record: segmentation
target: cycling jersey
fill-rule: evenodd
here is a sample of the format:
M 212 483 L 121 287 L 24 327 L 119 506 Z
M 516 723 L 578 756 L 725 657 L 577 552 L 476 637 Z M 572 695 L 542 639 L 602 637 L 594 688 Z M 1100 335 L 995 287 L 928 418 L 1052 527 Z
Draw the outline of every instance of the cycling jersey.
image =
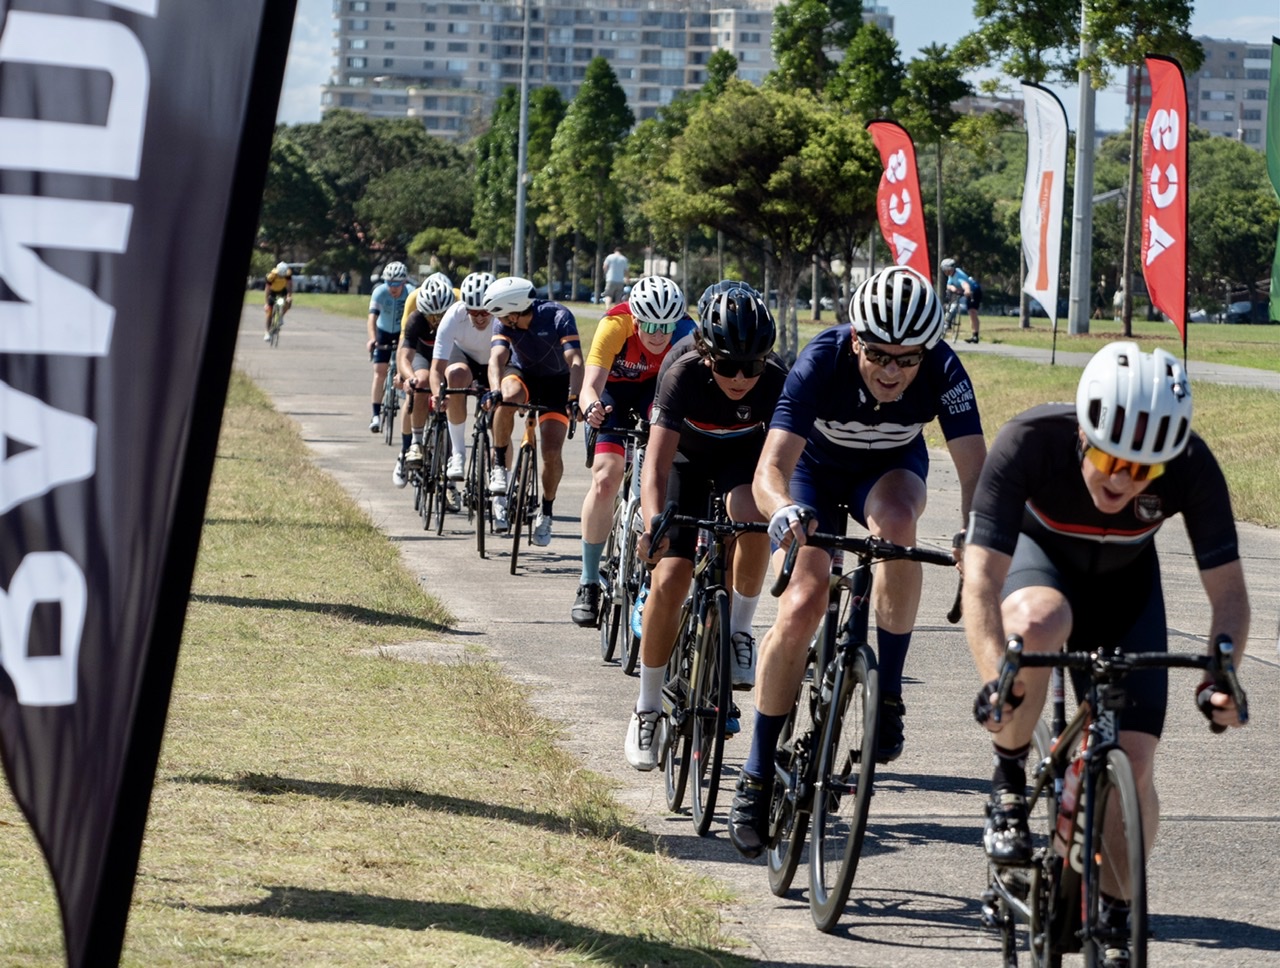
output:
M 1138 562 L 1165 519 L 1181 512 L 1199 569 L 1206 570 L 1238 560 L 1238 544 L 1227 484 L 1208 446 L 1193 431 L 1186 449 L 1122 511 L 1111 515 L 1096 509 L 1082 476 L 1077 421 L 1073 404 L 1049 404 L 1032 408 L 1003 426 L 986 459 L 973 500 L 967 541 L 1012 556 L 1021 532 L 1029 536 L 1057 566 L 1088 575 L 1113 572 Z
M 274 269 L 267 274 L 265 289 L 274 294 L 282 294 L 288 291 L 289 285 L 292 279 L 292 270 L 288 270 L 282 275 L 278 275 Z
M 972 308 L 979 308 L 982 296 L 982 289 L 980 283 L 956 266 L 951 276 L 945 281 L 948 287 L 954 286 L 959 292 L 960 297 L 967 299 Z M 963 287 L 963 283 L 968 283 L 971 291 L 966 295 Z
M 524 330 L 498 322 L 492 337 L 492 344 L 505 347 L 510 351 L 511 357 L 509 365 L 523 373 L 536 377 L 560 375 L 568 372 L 568 363 L 564 356 L 565 350 L 581 348 L 575 318 L 570 310 L 558 303 L 535 299 L 532 304 L 533 318 L 528 328 Z
M 757 458 L 788 372 L 779 359 L 771 353 L 765 370 L 748 393 L 738 400 L 730 400 L 715 381 L 713 372 L 695 348 L 691 336 L 674 347 L 661 368 L 650 424 L 680 433 L 679 452 L 685 455 L 735 453 L 751 449 Z
M 378 342 L 386 342 L 385 337 L 393 335 L 398 336 L 400 332 L 409 289 L 407 285 L 401 289 L 401 296 L 393 297 L 388 286 L 381 282 L 372 292 L 368 312 L 376 316 L 376 326 L 384 338 Z
M 427 360 L 431 359 L 437 340 L 437 326 L 431 324 L 423 314 L 414 309 L 408 316 L 401 335 L 401 346 L 412 346 L 416 354 Z
M 898 399 L 884 404 L 876 400 L 862 379 L 848 324 L 821 331 L 801 352 L 785 383 L 771 426 L 807 438 L 804 455 L 821 469 L 851 474 L 864 470 L 868 457 L 886 457 L 883 452 L 911 446 L 922 434 L 923 425 L 936 418 L 947 440 L 983 433 L 972 385 L 961 362 L 948 345 L 942 342 L 926 352 L 917 374 Z
M 446 311 L 437 331 L 432 359 L 454 362 L 464 362 L 459 353 L 476 363 L 486 365 L 489 359 L 492 337 L 497 325 L 496 318 L 490 316 L 490 324 L 479 330 L 471 323 L 466 304 L 460 301 L 455 303 Z
M 655 381 L 662 364 L 675 344 L 693 333 L 696 324 L 687 316 L 680 320 L 670 340 L 660 353 L 655 355 L 644 347 L 628 303 L 624 302 L 612 308 L 601 320 L 594 335 L 586 363 L 608 369 L 607 383 Z

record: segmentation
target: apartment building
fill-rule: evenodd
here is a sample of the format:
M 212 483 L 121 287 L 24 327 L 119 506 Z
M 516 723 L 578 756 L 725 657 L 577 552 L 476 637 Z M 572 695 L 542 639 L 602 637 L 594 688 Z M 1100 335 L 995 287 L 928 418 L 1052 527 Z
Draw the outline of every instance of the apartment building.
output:
M 524 8 L 513 1 L 334 0 L 335 67 L 322 95 L 322 109 L 347 108 L 377 117 L 419 117 L 429 133 L 463 141 L 482 130 L 502 89 L 520 83 Z M 771 50 L 773 8 L 779 0 L 618 0 L 606 6 L 593 0 L 552 0 L 531 7 L 529 85 L 556 87 L 567 102 L 575 96 L 591 59 L 601 55 L 610 62 L 638 121 L 651 117 L 682 90 L 697 90 L 706 82 L 706 62 L 716 50 L 728 50 L 738 58 L 740 78 L 758 84 L 774 66 Z
M 1216 136 L 1233 138 L 1259 151 L 1265 150 L 1270 70 L 1270 46 L 1260 43 L 1217 39 L 1201 36 L 1196 38 L 1204 48 L 1205 58 L 1200 69 L 1186 75 L 1188 110 L 1192 123 Z M 1143 116 L 1150 98 L 1150 86 L 1145 70 L 1130 70 L 1127 101 L 1132 106 L 1139 95 Z

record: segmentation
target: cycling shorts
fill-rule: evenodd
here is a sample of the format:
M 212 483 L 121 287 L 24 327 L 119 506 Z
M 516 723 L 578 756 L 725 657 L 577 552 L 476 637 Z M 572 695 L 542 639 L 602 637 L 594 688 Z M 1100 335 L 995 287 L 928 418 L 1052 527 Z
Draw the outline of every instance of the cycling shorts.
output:
M 600 397 L 602 404 L 612 408 L 599 431 L 595 452 L 625 455 L 626 438 L 609 432 L 610 428 L 631 428 L 635 426 L 637 416 L 647 417 L 653 402 L 656 381 L 646 381 L 642 383 L 607 383 Z
M 490 389 L 487 363 L 481 363 L 470 357 L 455 345 L 453 352 L 451 352 L 448 363 L 449 368 L 458 363 L 466 364 L 471 375 L 471 382 L 486 390 Z
M 399 332 L 387 332 L 375 326 L 375 345 L 373 351 L 373 363 L 378 364 L 389 363 L 394 358 L 399 336 Z
M 704 518 L 709 515 L 711 494 L 725 495 L 743 484 L 750 486 L 758 460 L 758 445 L 744 448 L 742 453 L 734 454 L 727 459 L 722 453 L 712 460 L 702 456 L 691 458 L 677 453 L 668 477 L 667 502 L 676 504 L 676 514 Z M 697 528 L 673 526 L 667 533 L 670 543 L 667 555 L 691 561 L 695 559 Z
M 287 302 L 289 298 L 289 293 L 287 289 L 277 291 L 268 287 L 265 291 L 265 305 L 269 308 L 273 306 L 276 296 L 284 296 Z
M 966 312 L 970 309 L 977 310 L 980 308 L 982 300 L 982 290 L 980 286 L 971 286 L 971 293 L 967 296 L 961 295 L 961 303 L 960 308 Z
M 1164 602 L 1157 555 L 1153 544 L 1128 567 L 1098 576 L 1058 566 L 1035 540 L 1022 533 L 1018 538 L 1009 573 L 1001 594 L 1005 598 L 1019 589 L 1038 586 L 1056 589 L 1067 599 L 1072 614 L 1072 630 L 1065 648 L 1070 651 L 1087 651 L 1115 645 L 1125 652 L 1164 652 L 1168 649 Z M 1134 671 L 1121 680 L 1127 698 L 1118 718 L 1119 728 L 1161 737 L 1168 697 L 1168 670 L 1159 667 Z M 1086 693 L 1089 678 L 1082 670 L 1071 670 L 1077 701 Z
M 538 406 L 550 408 L 555 412 L 539 414 L 539 423 L 548 420 L 558 421 L 568 424 L 567 412 L 569 391 L 569 373 L 546 376 L 529 376 L 516 367 L 508 366 L 504 369 L 503 379 L 516 378 L 524 388 L 526 401 Z
M 865 502 L 870 490 L 887 472 L 904 469 L 927 482 L 929 463 L 927 447 L 922 436 L 918 436 L 906 446 L 885 450 L 868 450 L 857 474 L 843 474 L 819 467 L 807 450 L 800 456 L 790 482 L 790 493 L 794 502 L 812 508 L 818 514 L 818 532 L 834 533 L 843 520 L 843 508 L 866 528 Z

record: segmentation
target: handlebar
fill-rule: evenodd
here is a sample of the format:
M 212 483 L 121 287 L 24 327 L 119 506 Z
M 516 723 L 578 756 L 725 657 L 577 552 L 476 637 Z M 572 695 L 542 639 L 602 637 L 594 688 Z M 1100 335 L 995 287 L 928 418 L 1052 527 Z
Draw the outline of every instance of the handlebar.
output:
M 685 515 L 677 514 L 675 502 L 669 502 L 662 513 L 654 517 L 651 523 L 650 549 L 657 548 L 668 530 L 673 526 L 690 526 L 710 531 L 718 537 L 727 537 L 742 533 L 767 533 L 768 525 L 762 522 L 738 522 L 727 519 L 708 519 Z
M 817 547 L 843 550 L 868 560 L 907 560 L 939 565 L 954 566 L 955 562 L 950 553 L 928 547 L 908 546 L 899 545 L 874 535 L 864 537 L 815 533 L 806 538 L 805 544 Z M 800 546 L 797 541 L 793 541 L 788 548 L 777 578 L 770 593 L 775 597 L 780 596 L 789 584 L 796 556 Z
M 633 413 L 628 416 L 635 418 L 635 426 L 631 427 L 619 426 L 606 429 L 602 427 L 598 428 L 589 424 L 585 440 L 586 444 L 586 461 L 585 466 L 589 469 L 593 467 L 598 438 L 601 433 L 607 433 L 613 436 L 634 440 L 639 446 L 648 440 L 649 424 L 647 420 L 641 417 L 636 417 Z

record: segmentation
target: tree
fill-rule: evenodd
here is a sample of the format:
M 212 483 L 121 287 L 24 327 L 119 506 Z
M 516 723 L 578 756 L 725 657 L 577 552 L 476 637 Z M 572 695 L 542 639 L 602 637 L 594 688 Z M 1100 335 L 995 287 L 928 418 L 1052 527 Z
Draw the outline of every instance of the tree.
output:
M 475 265 L 479 254 L 479 248 L 472 237 L 456 228 L 428 228 L 418 233 L 408 247 L 408 255 L 415 263 L 424 265 L 433 263 L 457 285 L 465 274 Z
M 905 72 L 896 40 L 878 25 L 868 24 L 858 31 L 850 43 L 828 86 L 827 94 L 832 101 L 844 104 L 867 122 L 878 117 L 891 118 L 896 104 L 901 97 Z
M 1079 46 L 1079 7 L 1068 3 L 1040 0 L 975 0 L 972 10 L 979 26 L 956 42 L 955 55 L 958 62 L 969 68 L 996 66 L 1010 79 L 1041 84 L 1052 76 L 1069 82 L 1075 80 L 1077 69 L 1075 54 Z M 998 87 L 999 81 L 994 79 L 988 86 Z
M 623 196 L 612 177 L 613 162 L 621 142 L 634 122 L 634 116 L 627 104 L 626 96 L 606 59 L 597 56 L 587 66 L 583 82 L 552 139 L 550 156 L 546 165 L 534 178 L 533 197 L 546 206 L 553 225 L 560 229 L 594 230 L 597 245 L 593 276 L 593 291 L 600 291 L 601 260 L 606 247 L 606 229 L 619 223 Z
M 862 26 L 862 3 L 849 0 L 792 0 L 775 7 L 772 46 L 776 67 L 768 81 L 769 85 L 785 90 L 801 89 L 819 93 L 823 91 L 836 66 L 826 51 L 844 49 Z
M 458 148 L 439 139 L 428 136 L 425 149 L 413 165 L 396 168 L 370 180 L 355 207 L 357 217 L 366 227 L 366 238 L 377 247 L 397 252 L 406 252 L 415 235 L 427 228 L 460 229 L 468 227 L 472 219 L 472 166 L 467 155 Z
M 1124 0 L 1119 2 L 1089 4 L 1086 8 L 1084 38 L 1092 47 L 1091 54 L 1082 61 L 1093 73 L 1093 85 L 1100 88 L 1108 82 L 1111 64 L 1142 70 L 1147 55 L 1156 53 L 1174 57 L 1190 72 L 1198 69 L 1203 60 L 1203 48 L 1189 33 L 1191 6 L 1189 0 Z M 1124 335 L 1131 336 L 1133 257 L 1136 212 L 1141 181 L 1138 171 L 1141 111 L 1135 110 L 1132 115 L 1130 138 L 1130 163 L 1121 278 L 1125 280 Z
M 334 194 L 319 172 L 310 164 L 301 148 L 289 138 L 287 128 L 280 127 L 277 131 L 272 147 L 262 205 L 259 244 L 281 258 L 288 252 L 296 258 L 305 253 L 309 259 L 321 250 L 330 230 L 330 211 L 334 203 Z

